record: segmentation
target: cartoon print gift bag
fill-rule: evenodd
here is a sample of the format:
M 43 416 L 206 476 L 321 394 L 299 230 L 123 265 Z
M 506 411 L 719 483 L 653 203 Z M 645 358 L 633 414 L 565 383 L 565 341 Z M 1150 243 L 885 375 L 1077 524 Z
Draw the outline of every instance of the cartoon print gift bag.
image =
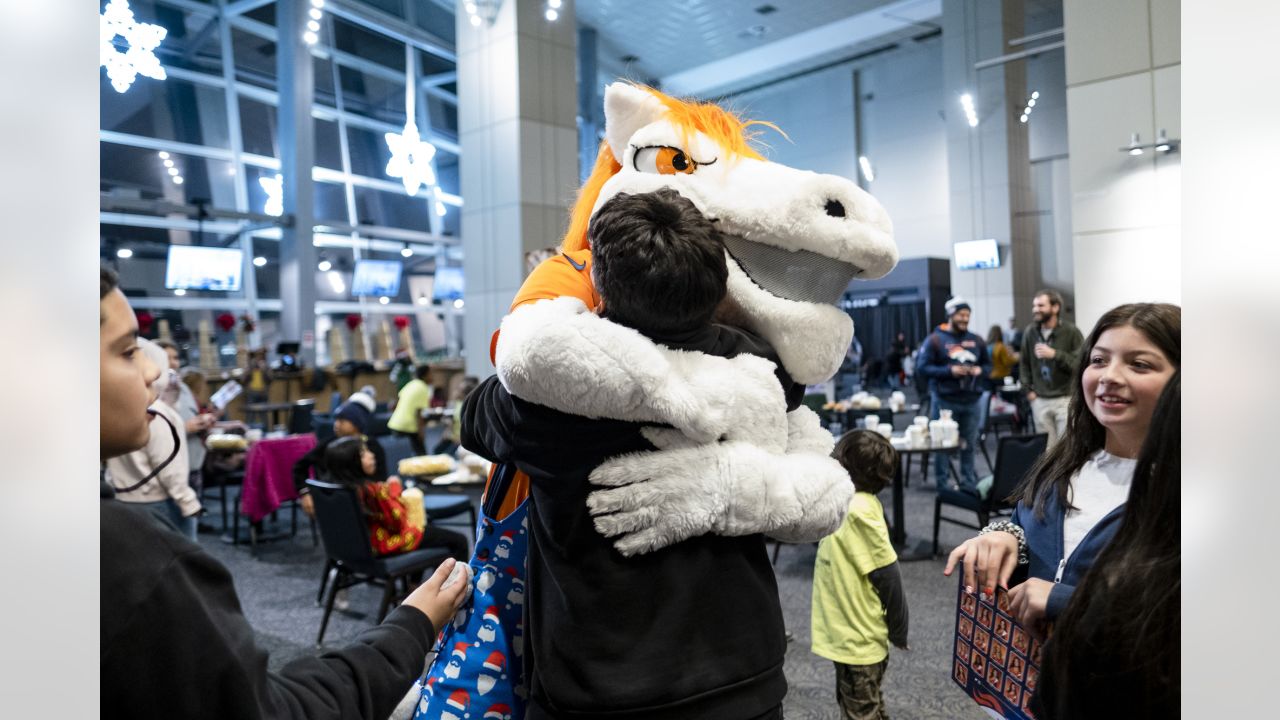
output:
M 414 720 L 522 720 L 525 710 L 522 657 L 524 588 L 528 542 L 527 517 L 528 478 L 511 465 L 499 464 L 493 470 L 478 522 L 475 549 L 470 564 L 474 579 L 470 601 L 460 609 L 451 623 L 441 630 L 435 649 L 438 654 L 420 682 L 421 689 Z

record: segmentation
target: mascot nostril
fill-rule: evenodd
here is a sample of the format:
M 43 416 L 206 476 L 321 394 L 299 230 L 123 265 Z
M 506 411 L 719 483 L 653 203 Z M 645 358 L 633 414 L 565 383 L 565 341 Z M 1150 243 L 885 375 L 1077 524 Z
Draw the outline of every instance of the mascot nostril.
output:
M 834 217 L 845 217 L 846 213 L 844 205 L 837 200 L 832 199 L 826 202 L 825 209 L 827 215 Z

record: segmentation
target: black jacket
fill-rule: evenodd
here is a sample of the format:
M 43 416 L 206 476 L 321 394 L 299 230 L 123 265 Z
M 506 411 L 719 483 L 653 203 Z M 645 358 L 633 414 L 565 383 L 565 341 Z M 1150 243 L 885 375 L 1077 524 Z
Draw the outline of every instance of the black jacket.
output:
M 310 718 L 385 720 L 421 674 L 436 631 L 421 611 L 404 605 L 391 613 L 383 624 L 365 631 L 350 646 L 295 660 L 276 673 L 267 672 L 268 653 L 254 644 L 254 632 L 243 614 L 229 570 L 194 544 L 135 509 L 110 497 L 112 491 L 104 484 L 101 505 L 100 664 L 101 680 L 100 705 L 102 717 L 211 719 Z
M 625 558 L 594 528 L 586 506 L 589 473 L 607 459 L 621 454 L 655 449 L 640 435 L 641 424 L 572 416 L 510 396 L 495 377 L 488 378 L 465 400 L 462 411 L 462 445 L 497 462 L 512 462 L 531 477 L 530 542 L 525 614 L 526 671 L 530 678 L 530 707 L 527 718 L 638 718 L 739 720 L 756 717 L 779 705 L 787 690 L 783 666 L 786 643 L 776 580 L 761 535 L 740 537 L 700 536 L 651 553 Z M 762 341 L 728 328 L 715 328 L 709 333 L 685 337 L 669 346 L 729 356 L 748 349 L 769 353 Z
M 292 479 L 298 494 L 303 495 L 310 491 L 306 483 L 312 467 L 316 468 L 316 477 L 321 480 L 325 480 L 324 454 L 328 446 L 337 438 L 333 436 L 319 443 L 298 460 L 292 468 Z M 377 439 L 371 436 L 365 436 L 365 443 L 375 457 L 376 467 L 373 478 L 378 481 L 384 481 L 388 477 L 386 457 L 385 451 Z

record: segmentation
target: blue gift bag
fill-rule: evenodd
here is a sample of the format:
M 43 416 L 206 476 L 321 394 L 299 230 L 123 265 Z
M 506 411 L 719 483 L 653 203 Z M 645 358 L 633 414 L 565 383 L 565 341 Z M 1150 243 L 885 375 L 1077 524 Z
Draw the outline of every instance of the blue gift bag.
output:
M 414 720 L 523 720 L 527 695 L 523 680 L 523 616 L 528 544 L 527 509 L 527 477 L 508 464 L 499 464 L 492 473 L 477 523 L 475 548 L 470 564 L 474 579 L 470 601 L 459 610 L 452 621 L 442 629 L 436 644 L 436 658 L 419 682 L 421 689 Z M 499 520 L 501 508 L 518 499 L 518 505 Z

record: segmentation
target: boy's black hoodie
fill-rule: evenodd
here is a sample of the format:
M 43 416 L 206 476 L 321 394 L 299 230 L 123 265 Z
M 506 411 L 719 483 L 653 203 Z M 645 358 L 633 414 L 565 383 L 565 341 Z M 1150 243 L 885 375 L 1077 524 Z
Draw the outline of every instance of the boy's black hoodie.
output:
M 700 718 L 723 720 L 754 718 L 780 705 L 786 689 L 783 665 L 786 643 L 776 580 L 761 535 L 739 537 L 699 536 L 647 554 L 625 558 L 595 529 L 586 504 L 590 473 L 606 460 L 622 454 L 656 449 L 640 434 L 641 424 L 569 415 L 510 396 L 495 376 L 487 379 L 466 399 L 462 411 L 462 446 L 496 462 L 512 462 L 531 477 L 529 517 L 530 547 L 525 615 L 526 669 L 531 678 L 529 720 L 541 718 L 608 718 L 680 720 Z M 652 338 L 668 347 L 730 357 L 746 351 L 778 362 L 768 344 L 736 329 L 715 325 L 677 338 Z M 779 370 L 792 409 L 804 391 Z
M 292 661 L 275 674 L 267 671 L 268 653 L 255 644 L 253 631 L 242 611 L 229 571 L 197 545 L 159 524 L 150 516 L 114 499 L 112 490 L 102 482 L 100 592 L 100 710 L 103 718 L 250 720 L 269 718 L 385 720 L 422 672 L 426 655 L 434 642 L 435 630 L 424 612 L 404 605 L 394 610 L 383 623 L 362 633 L 348 646 Z

